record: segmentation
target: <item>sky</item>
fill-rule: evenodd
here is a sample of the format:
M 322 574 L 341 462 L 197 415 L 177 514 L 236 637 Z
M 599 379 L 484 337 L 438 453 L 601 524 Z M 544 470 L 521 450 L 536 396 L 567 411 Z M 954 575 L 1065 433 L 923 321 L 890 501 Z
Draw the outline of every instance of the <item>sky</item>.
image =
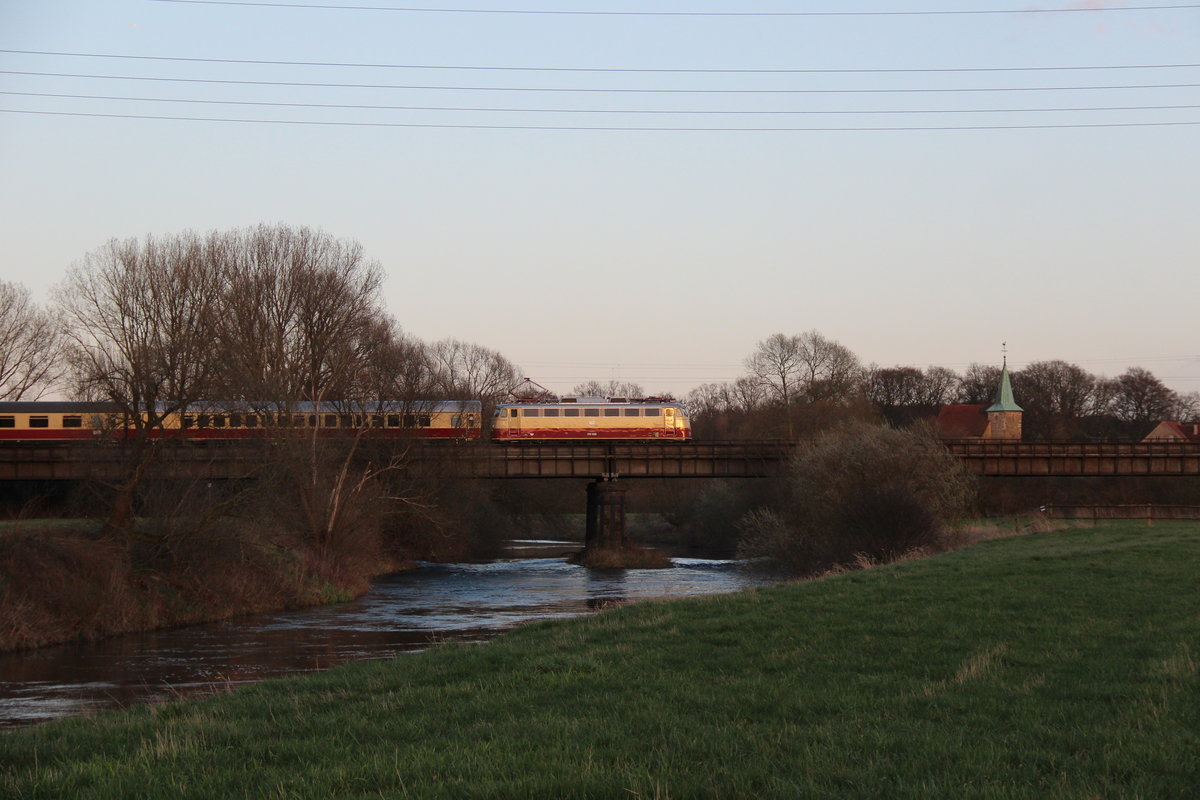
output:
M 1200 4 L 1163 0 L 1138 3 L 1064 0 L 564 0 L 262 0 L 256 3 L 157 0 L 0 0 L 0 279 L 22 283 L 43 301 L 77 261 L 109 240 L 275 223 L 309 226 L 361 244 L 386 272 L 385 305 L 407 333 L 428 341 L 452 337 L 497 349 L 540 383 L 561 393 L 586 380 L 623 380 L 680 396 L 700 383 L 736 379 L 756 344 L 772 334 L 816 330 L 850 348 L 866 364 L 950 367 L 999 362 L 1005 342 L 1010 366 L 1060 358 L 1105 376 L 1143 365 L 1180 392 L 1200 391 L 1200 225 Z

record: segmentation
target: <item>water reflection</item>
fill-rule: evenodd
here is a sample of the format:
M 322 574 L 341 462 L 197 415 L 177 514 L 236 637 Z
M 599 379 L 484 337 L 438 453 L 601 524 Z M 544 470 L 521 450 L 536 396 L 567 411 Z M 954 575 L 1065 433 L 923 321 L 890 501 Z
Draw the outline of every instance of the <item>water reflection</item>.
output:
M 387 657 L 447 640 L 480 641 L 524 621 L 577 615 L 638 599 L 720 593 L 744 588 L 754 582 L 734 562 L 679 558 L 674 569 L 592 571 L 565 563 L 561 553 L 578 546 L 567 542 L 527 540 L 513 543 L 512 558 L 481 564 L 422 564 L 417 570 L 381 577 L 367 595 L 349 603 L 315 609 L 269 614 L 174 630 L 122 636 L 100 642 L 65 645 L 0 656 L 0 726 L 26 724 L 53 718 L 90 713 L 103 708 L 216 692 L 271 677 L 323 669 L 348 660 Z

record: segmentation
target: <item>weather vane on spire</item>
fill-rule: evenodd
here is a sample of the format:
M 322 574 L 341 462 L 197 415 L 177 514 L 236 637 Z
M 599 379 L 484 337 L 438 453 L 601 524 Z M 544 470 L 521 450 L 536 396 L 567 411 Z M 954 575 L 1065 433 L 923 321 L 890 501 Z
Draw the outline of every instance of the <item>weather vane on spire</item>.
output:
M 1002 350 L 1003 366 L 1006 367 L 1007 363 L 1007 343 L 1005 340 L 1002 344 Z

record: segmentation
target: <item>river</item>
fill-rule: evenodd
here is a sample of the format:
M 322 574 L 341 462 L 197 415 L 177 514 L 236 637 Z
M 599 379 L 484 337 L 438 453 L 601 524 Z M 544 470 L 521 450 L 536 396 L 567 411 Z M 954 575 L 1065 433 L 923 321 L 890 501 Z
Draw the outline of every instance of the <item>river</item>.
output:
M 97 642 L 70 644 L 0 655 L 0 728 L 31 724 L 61 717 L 84 715 L 103 709 L 209 693 L 273 677 L 322 670 L 350 660 L 391 657 L 448 640 L 482 641 L 524 621 L 581 615 L 625 601 L 733 592 L 761 582 L 732 561 L 676 557 L 674 568 L 662 570 L 590 570 L 565 563 L 560 553 L 578 547 L 578 543 L 529 540 L 512 541 L 506 557 L 489 563 L 421 564 L 417 569 L 378 578 L 370 591 L 352 602 L 318 608 L 241 617 L 224 622 L 114 637 Z

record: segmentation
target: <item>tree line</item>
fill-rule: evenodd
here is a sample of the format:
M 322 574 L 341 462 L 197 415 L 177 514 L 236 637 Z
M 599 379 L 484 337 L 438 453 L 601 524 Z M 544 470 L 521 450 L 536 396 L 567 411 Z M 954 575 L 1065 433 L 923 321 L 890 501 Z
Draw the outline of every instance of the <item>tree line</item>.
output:
M 486 412 L 520 380 L 520 370 L 501 354 L 481 345 L 448 339 L 427 344 L 405 333 L 385 309 L 381 296 L 382 270 L 359 246 L 307 228 L 262 225 L 233 231 L 111 241 L 73 266 L 46 308 L 36 305 L 25 288 L 0 280 L 0 400 L 35 399 L 50 391 L 113 402 L 151 427 L 165 415 L 199 399 L 269 401 L 479 399 Z M 759 342 L 745 361 L 745 374 L 730 382 L 701 384 L 685 397 L 698 438 L 806 438 L 845 420 L 877 420 L 899 428 L 935 416 L 943 405 L 991 402 L 1000 378 L 998 366 L 975 363 L 961 373 L 942 367 L 864 365 L 850 349 L 815 330 L 792 335 L 777 333 Z M 1046 440 L 1141 438 L 1160 420 L 1200 420 L 1200 393 L 1174 392 L 1146 368 L 1132 367 L 1112 379 L 1062 360 L 1034 362 L 1010 374 L 1028 438 Z M 573 387 L 575 395 L 646 396 L 640 384 L 592 381 Z
M 110 401 L 151 427 L 181 407 L 202 400 L 265 402 L 443 399 L 477 399 L 493 403 L 520 379 L 518 368 L 500 354 L 481 345 L 450 339 L 426 343 L 406 334 L 386 310 L 381 295 L 383 273 L 379 263 L 366 258 L 360 245 L 303 227 L 262 225 L 245 229 L 110 241 L 72 266 L 45 308 L 35 305 L 24 287 L 0 281 L 0 400 L 36 399 L 53 390 L 81 399 Z
M 942 405 L 992 403 L 1000 381 L 1001 367 L 975 363 L 961 373 L 939 366 L 926 367 L 865 365 L 850 349 L 814 330 L 794 335 L 775 334 L 760 342 L 745 361 L 745 374 L 730 382 L 701 384 L 685 398 L 698 438 L 811 437 L 844 421 L 880 421 L 899 428 L 936 417 Z M 1024 438 L 1040 440 L 1140 439 L 1161 420 L 1200 422 L 1200 392 L 1180 393 L 1171 389 L 1147 369 L 1133 366 L 1115 378 L 1096 375 L 1063 360 L 1037 361 L 1010 373 L 1014 394 L 1024 411 Z

